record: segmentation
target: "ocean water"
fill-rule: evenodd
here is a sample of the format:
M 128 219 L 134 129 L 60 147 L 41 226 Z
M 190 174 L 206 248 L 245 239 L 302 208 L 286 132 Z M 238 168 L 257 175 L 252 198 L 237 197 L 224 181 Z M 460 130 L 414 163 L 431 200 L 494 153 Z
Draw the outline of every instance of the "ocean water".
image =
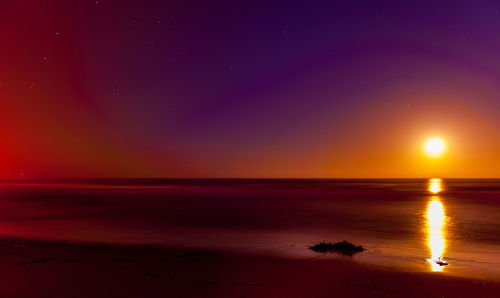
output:
M 366 180 L 254 179 L 163 180 L 159 179 L 109 180 L 15 181 L 3 181 L 0 186 L 0 237 L 117 244 L 141 244 L 227 251 L 242 253 L 271 255 L 288 258 L 342 258 L 351 261 L 399 268 L 403 270 L 472 277 L 500 281 L 500 180 L 442 179 L 370 179 Z M 365 247 L 366 251 L 351 257 L 334 254 L 318 254 L 307 248 L 322 241 L 339 241 L 346 240 Z M 441 266 L 437 261 L 448 263 Z

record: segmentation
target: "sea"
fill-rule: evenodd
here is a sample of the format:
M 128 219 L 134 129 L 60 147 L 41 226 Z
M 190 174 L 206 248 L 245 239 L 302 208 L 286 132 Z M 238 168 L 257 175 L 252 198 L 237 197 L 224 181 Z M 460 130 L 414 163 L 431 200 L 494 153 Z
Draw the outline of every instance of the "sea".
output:
M 32 180 L 1 181 L 0 186 L 0 237 L 7 238 L 116 245 L 149 245 L 167 247 L 201 249 L 233 253 L 322 260 L 333 258 L 408 271 L 478 278 L 500 282 L 500 179 L 433 179 L 146 179 Z M 333 243 L 345 240 L 363 247 L 364 251 L 354 255 L 315 252 L 309 247 L 322 242 Z

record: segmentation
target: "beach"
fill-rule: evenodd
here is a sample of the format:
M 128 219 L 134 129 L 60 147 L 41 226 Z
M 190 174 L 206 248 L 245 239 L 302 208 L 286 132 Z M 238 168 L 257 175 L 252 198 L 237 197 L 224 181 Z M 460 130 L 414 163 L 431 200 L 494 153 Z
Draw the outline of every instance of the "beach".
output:
M 4 284 L 0 291 L 0 297 L 367 297 L 465 297 L 495 297 L 500 289 L 497 252 L 500 244 L 498 232 L 499 180 L 439 180 L 439 191 L 428 178 L 391 180 L 122 180 L 5 182 L 1 190 L 0 271 Z M 322 241 L 338 241 L 347 240 L 365 248 L 363 252 L 350 256 L 334 253 L 317 253 L 308 248 Z M 435 257 L 443 257 L 449 265 L 438 266 L 429 262 Z
M 418 273 L 384 267 L 362 264 L 349 259 L 337 260 L 318 258 L 294 259 L 271 256 L 234 254 L 228 252 L 180 249 L 140 246 L 116 246 L 27 241 L 10 239 L 1 241 L 0 274 L 2 281 L 0 297 L 405 297 L 495 297 L 500 290 L 500 283 L 483 280 L 444 276 L 434 273 Z
M 0 91 L 0 298 L 119 297 L 215 298 L 284 297 L 500 297 L 500 1 L 224 1 L 3 0 L 1 4 Z

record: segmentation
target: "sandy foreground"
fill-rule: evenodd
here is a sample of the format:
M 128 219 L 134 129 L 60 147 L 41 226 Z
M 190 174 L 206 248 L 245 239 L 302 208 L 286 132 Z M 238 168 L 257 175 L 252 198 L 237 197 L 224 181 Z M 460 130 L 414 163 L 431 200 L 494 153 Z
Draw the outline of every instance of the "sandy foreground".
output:
M 139 246 L 117 246 L 63 243 L 7 239 L 0 242 L 0 297 L 404 297 L 499 297 L 500 283 L 446 276 L 438 273 L 412 273 L 361 264 L 348 260 L 331 260 L 320 258 L 298 260 L 266 256 L 256 256 L 210 251 Z

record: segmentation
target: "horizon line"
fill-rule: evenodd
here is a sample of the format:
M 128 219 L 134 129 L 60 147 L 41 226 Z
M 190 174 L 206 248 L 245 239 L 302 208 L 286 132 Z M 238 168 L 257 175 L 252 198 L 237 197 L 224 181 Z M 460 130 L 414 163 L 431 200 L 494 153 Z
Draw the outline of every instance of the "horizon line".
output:
M 130 180 L 134 179 L 139 180 L 375 180 L 414 179 L 434 179 L 432 178 L 446 179 L 500 179 L 500 177 L 441 177 L 434 176 L 430 177 L 50 177 L 28 178 L 24 177 L 4 178 L 0 178 L 0 181 L 34 181 L 67 180 Z

